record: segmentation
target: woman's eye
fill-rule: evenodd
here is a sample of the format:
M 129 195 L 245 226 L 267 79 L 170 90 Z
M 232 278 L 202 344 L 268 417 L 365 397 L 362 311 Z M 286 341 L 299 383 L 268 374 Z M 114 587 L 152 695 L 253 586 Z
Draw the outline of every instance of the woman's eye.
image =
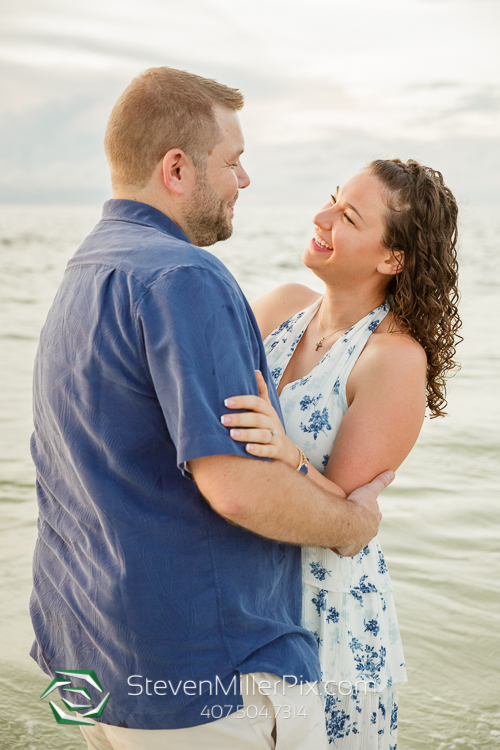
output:
M 349 214 L 344 213 L 343 215 L 351 225 L 355 226 L 354 222 L 352 221 L 348 215 Z M 337 202 L 337 201 L 334 195 L 331 195 L 331 200 L 334 206 Z

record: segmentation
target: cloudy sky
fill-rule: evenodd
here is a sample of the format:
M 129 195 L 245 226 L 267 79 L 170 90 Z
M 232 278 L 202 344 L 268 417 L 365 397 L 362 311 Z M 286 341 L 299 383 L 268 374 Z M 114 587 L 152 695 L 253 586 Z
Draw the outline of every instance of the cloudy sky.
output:
M 369 160 L 381 156 L 414 157 L 440 170 L 461 200 L 473 202 L 500 201 L 500 2 L 491 0 L 210 0 L 0 0 L 0 201 L 96 202 L 109 197 L 109 180 L 101 143 L 110 107 L 134 75 L 151 66 L 166 65 L 186 69 L 240 88 L 247 98 L 242 120 L 247 143 L 246 166 L 253 177 L 251 200 L 284 202 L 301 200 L 343 180 Z

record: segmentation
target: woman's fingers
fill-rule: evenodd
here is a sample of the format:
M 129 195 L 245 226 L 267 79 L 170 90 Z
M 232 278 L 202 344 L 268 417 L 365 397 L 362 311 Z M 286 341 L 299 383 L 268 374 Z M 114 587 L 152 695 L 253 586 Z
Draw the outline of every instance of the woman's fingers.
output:
M 259 392 L 259 396 L 264 399 L 267 403 L 271 404 L 271 401 L 269 397 L 267 384 L 260 370 L 255 370 L 255 373 Z
M 263 398 L 252 395 L 243 395 L 241 396 L 237 396 L 231 397 L 225 400 L 224 403 L 226 407 L 236 409 L 247 409 L 253 411 L 262 413 L 271 416 L 274 412 L 273 406 Z
M 243 412 L 223 415 L 221 418 L 221 423 L 227 427 L 235 427 L 260 428 L 270 430 L 275 428 L 274 420 L 272 420 L 269 416 L 254 412 Z
M 245 447 L 246 451 L 255 456 L 267 458 L 275 458 L 276 456 L 277 450 L 275 446 L 271 444 L 266 445 L 260 444 L 248 443 Z
M 270 429 L 242 429 L 238 428 L 230 430 L 230 435 L 232 439 L 238 442 L 247 442 L 251 443 L 269 445 L 273 443 L 273 436 Z

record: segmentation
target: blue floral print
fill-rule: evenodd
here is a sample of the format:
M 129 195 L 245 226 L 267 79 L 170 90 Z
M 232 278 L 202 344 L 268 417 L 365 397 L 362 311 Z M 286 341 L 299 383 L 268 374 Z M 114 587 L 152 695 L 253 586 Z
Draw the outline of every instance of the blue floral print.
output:
M 329 745 L 333 748 L 352 750 L 358 750 L 362 747 L 368 747 L 365 743 L 367 735 L 377 738 L 368 746 L 382 750 L 397 750 L 397 742 L 392 744 L 397 735 L 397 717 L 395 724 L 392 720 L 393 713 L 397 714 L 397 705 L 393 696 L 388 697 L 387 710 L 380 700 L 376 698 L 377 694 L 366 695 L 363 691 L 353 689 L 349 697 L 335 691 L 327 691 L 324 699 L 325 703 L 326 723 Z M 387 742 L 383 738 L 388 732 Z
M 305 411 L 311 406 L 316 406 L 319 401 L 322 397 L 322 394 L 319 395 L 311 398 L 309 395 L 304 396 L 304 398 L 300 402 L 300 407 L 301 411 Z
M 297 320 L 293 317 L 288 320 L 283 322 L 270 336 L 279 336 L 283 331 L 292 332 L 294 323 Z M 284 339 L 283 342 L 284 344 Z
M 304 315 L 306 311 L 303 311 L 285 321 L 277 328 L 270 334 L 270 337 L 278 337 L 284 331 L 288 332 L 286 333 L 292 332 L 295 325 Z M 286 337 L 281 339 L 282 343 L 286 343 L 287 339 Z M 300 340 L 300 335 L 297 339 Z M 279 343 L 278 341 L 274 343 Z
M 378 572 L 382 574 L 387 573 L 387 567 L 384 556 L 383 555 L 382 550 L 378 550 Z
M 308 383 L 310 378 L 308 377 L 310 376 L 306 376 L 295 382 L 290 386 L 291 390 L 295 390 L 297 387 L 302 386 Z
M 287 356 L 290 357 L 292 356 L 295 350 L 295 349 L 301 338 L 301 334 L 294 339 L 294 340 L 291 345 L 290 350 Z
M 386 715 L 386 709 L 383 703 L 379 700 L 379 709 L 382 713 L 383 717 L 387 716 Z
M 271 376 L 273 379 L 273 381 L 279 381 L 282 372 L 282 368 L 278 367 L 271 371 Z
M 320 636 L 318 631 L 316 631 L 312 633 L 316 638 L 318 646 L 318 647 L 322 646 L 323 642 L 323 640 Z
M 360 603 L 361 607 L 364 607 L 363 595 L 372 592 L 377 592 L 376 587 L 371 583 L 366 581 L 369 575 L 365 575 L 360 578 L 358 586 L 351 588 L 350 592 L 356 600 Z
M 326 590 L 319 590 L 317 599 L 313 597 L 312 602 L 315 606 L 317 610 L 318 616 L 322 611 L 326 611 L 326 597 L 327 593 Z
M 327 575 L 331 576 L 331 572 L 321 566 L 320 562 L 311 562 L 310 567 L 313 574 L 319 581 L 324 581 Z
M 398 706 L 396 705 L 392 708 L 391 715 L 391 723 L 390 727 L 392 731 L 396 730 L 398 725 Z
M 337 750 L 354 750 L 353 740 L 384 750 L 391 750 L 397 738 L 397 683 L 406 680 L 403 654 L 400 642 L 389 574 L 378 540 L 374 538 L 356 557 L 343 557 L 327 549 L 308 547 L 302 548 L 303 605 L 302 623 L 314 636 L 318 645 L 323 681 L 332 680 L 337 685 L 346 680 L 353 687 L 347 695 L 323 695 L 329 742 Z M 348 407 L 345 399 L 347 379 L 370 336 L 390 309 L 385 303 L 353 326 L 328 349 L 315 367 L 305 376 L 283 388 L 280 399 L 287 434 L 301 448 L 317 471 L 325 472 L 340 424 Z M 316 303 L 278 328 L 264 341 L 269 367 L 277 386 L 307 326 L 317 312 L 321 298 Z M 358 692 L 356 684 L 364 686 Z
M 301 422 L 300 426 L 303 431 L 307 433 L 312 433 L 315 441 L 319 433 L 328 430 L 332 431 L 332 427 L 329 421 L 329 415 L 328 410 L 325 406 L 322 411 L 318 410 L 313 412 L 309 420 L 309 426 L 305 425 Z
M 368 681 L 369 688 L 375 684 L 380 684 L 380 672 L 385 664 L 386 649 L 382 646 L 378 652 L 373 646 L 365 645 L 363 653 L 354 653 L 354 658 L 359 677 Z
M 357 556 L 357 561 L 359 565 L 365 556 L 370 554 L 370 549 L 369 545 L 366 545 Z
M 328 614 L 326 619 L 328 623 L 335 624 L 339 622 L 339 620 L 340 616 L 338 611 L 337 611 L 335 607 L 330 607 L 328 610 Z
M 348 631 L 348 635 L 351 636 L 351 641 L 349 642 L 349 646 L 354 655 L 354 653 L 359 650 L 363 651 L 363 646 L 357 638 L 353 636 L 351 631 Z
M 365 632 L 371 633 L 375 636 L 377 636 L 379 632 L 380 628 L 380 626 L 377 619 L 375 618 L 376 619 L 371 619 L 367 623 L 365 619 Z
M 349 736 L 352 730 L 355 734 L 357 722 L 353 722 L 350 717 L 342 708 L 337 709 L 336 704 L 338 700 L 333 695 L 327 696 L 325 709 L 327 714 L 327 734 L 329 742 Z

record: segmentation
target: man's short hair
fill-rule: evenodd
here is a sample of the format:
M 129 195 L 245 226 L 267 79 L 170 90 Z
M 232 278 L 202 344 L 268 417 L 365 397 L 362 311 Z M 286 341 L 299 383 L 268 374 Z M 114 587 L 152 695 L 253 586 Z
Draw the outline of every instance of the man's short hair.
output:
M 110 167 L 113 185 L 131 185 L 143 188 L 149 180 L 156 165 L 171 148 L 179 148 L 189 156 L 197 168 L 204 166 L 209 154 L 222 137 L 215 118 L 214 107 L 219 106 L 236 112 L 243 107 L 244 97 L 238 90 L 188 72 L 166 67 L 149 69 L 134 79 L 117 101 L 108 120 L 104 143 L 105 151 Z

